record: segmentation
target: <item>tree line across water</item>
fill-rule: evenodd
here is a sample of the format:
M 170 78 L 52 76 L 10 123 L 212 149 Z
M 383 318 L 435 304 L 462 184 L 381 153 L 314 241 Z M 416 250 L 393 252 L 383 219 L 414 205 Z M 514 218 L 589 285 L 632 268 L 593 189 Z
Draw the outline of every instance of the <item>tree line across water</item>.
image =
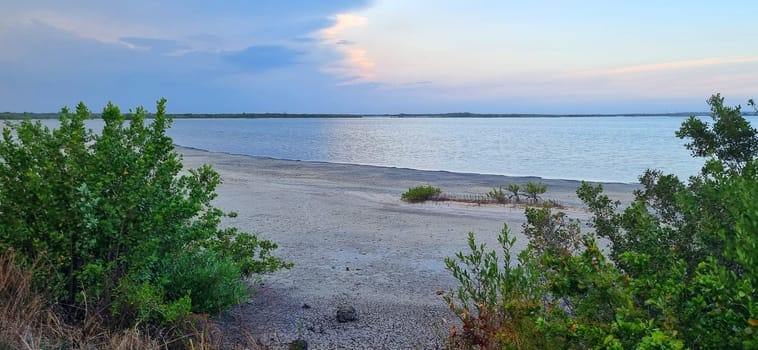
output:
M 323 114 L 313 113 L 187 113 L 169 114 L 168 117 L 175 119 L 261 119 L 284 118 L 352 118 L 375 117 L 404 118 L 555 118 L 588 117 L 658 117 L 662 116 L 677 117 L 687 117 L 692 115 L 705 116 L 707 112 L 647 113 L 598 114 L 532 114 L 474 113 L 462 112 L 460 113 L 445 113 L 411 114 L 402 113 L 398 114 L 337 114 L 327 113 Z M 0 120 L 47 119 L 57 119 L 61 118 L 61 113 L 31 113 L 0 112 Z M 757 116 L 756 112 L 743 111 L 743 116 Z M 91 113 L 89 118 L 101 118 L 101 113 Z M 155 118 L 155 114 L 147 113 L 144 118 L 150 119 Z M 124 116 L 127 120 L 132 117 L 128 114 Z

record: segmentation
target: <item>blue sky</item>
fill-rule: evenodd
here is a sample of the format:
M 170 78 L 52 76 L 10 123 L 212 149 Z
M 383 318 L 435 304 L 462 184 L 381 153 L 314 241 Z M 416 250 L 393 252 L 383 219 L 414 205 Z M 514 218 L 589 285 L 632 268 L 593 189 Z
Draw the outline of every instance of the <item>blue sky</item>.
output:
M 631 1 L 567 0 L 501 1 L 411 0 L 339 1 L 157 1 L 137 0 L 128 2 L 39 0 L 2 3 L 0 11 L 0 111 L 51 111 L 83 101 L 97 110 L 110 100 L 125 109 L 139 105 L 151 107 L 159 97 L 166 96 L 170 112 L 218 113 L 263 112 L 314 113 L 430 113 L 457 112 L 500 113 L 602 113 L 706 111 L 705 98 L 719 91 L 734 105 L 758 96 L 757 1 Z

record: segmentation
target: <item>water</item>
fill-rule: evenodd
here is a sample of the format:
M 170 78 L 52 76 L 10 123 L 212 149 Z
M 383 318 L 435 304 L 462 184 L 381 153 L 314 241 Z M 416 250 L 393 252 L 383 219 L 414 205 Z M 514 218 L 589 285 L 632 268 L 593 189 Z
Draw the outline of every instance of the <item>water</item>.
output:
M 286 159 L 306 160 L 460 172 L 616 182 L 636 182 L 639 175 L 647 168 L 658 169 L 685 178 L 698 172 L 704 160 L 691 157 L 682 140 L 673 135 L 686 117 L 574 117 L 570 118 L 377 118 L 291 119 L 177 119 L 169 133 L 179 145 L 221 152 Z M 90 126 L 98 130 L 101 122 L 92 120 Z M 755 126 L 757 117 L 748 117 Z
M 639 175 L 649 167 L 685 178 L 698 172 L 703 161 L 692 157 L 674 133 L 686 118 L 668 117 L 581 117 L 576 118 L 410 118 L 304 119 L 262 119 L 176 120 L 170 133 L 177 144 L 215 151 L 278 158 L 387 166 L 429 170 L 444 170 L 458 172 L 511 175 L 621 182 L 636 182 Z

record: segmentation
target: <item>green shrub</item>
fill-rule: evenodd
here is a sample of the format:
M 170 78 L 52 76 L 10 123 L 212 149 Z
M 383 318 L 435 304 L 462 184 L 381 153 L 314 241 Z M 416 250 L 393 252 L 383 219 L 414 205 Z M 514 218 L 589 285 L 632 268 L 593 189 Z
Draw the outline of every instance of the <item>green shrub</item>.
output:
M 579 249 L 583 242 L 583 236 L 580 231 L 580 225 L 578 220 L 568 218 L 566 214 L 562 212 L 553 212 L 550 207 L 538 208 L 525 207 L 525 214 L 527 223 L 523 225 L 523 233 L 529 239 L 530 245 L 535 252 L 540 253 L 563 254 L 575 251 Z
M 238 277 L 242 274 L 240 265 L 231 260 L 225 258 L 215 251 L 207 249 L 194 249 L 186 252 L 180 252 L 177 256 L 166 262 L 166 270 L 168 275 L 173 276 L 172 282 L 164 285 L 168 299 L 179 299 L 187 295 L 192 300 L 191 311 L 195 313 L 202 313 L 217 314 L 224 310 L 245 300 L 248 295 L 248 288 L 243 280 Z
M 487 198 L 491 199 L 500 204 L 505 204 L 507 201 L 507 199 L 502 186 L 501 186 L 497 188 L 493 188 L 490 192 L 487 193 Z
M 219 227 L 224 212 L 210 205 L 221 177 L 208 165 L 179 176 L 182 169 L 181 158 L 166 132 L 172 121 L 165 113 L 165 99 L 161 99 L 151 123 L 146 122 L 147 111 L 139 106 L 128 121 L 117 107 L 109 103 L 102 112 L 104 127 L 98 135 L 86 129 L 84 123 L 92 115 L 81 102 L 73 114 L 65 107 L 60 114 L 60 125 L 55 131 L 29 120 L 4 125 L 0 148 L 0 252 L 11 248 L 28 263 L 37 262 L 35 285 L 54 301 L 70 307 L 72 317 L 82 317 L 76 310 L 83 310 L 85 303 L 96 310 L 110 310 L 113 322 L 126 326 L 144 322 L 171 323 L 190 310 L 201 312 L 215 312 L 232 304 L 239 294 L 239 279 L 250 274 L 291 266 L 270 254 L 276 245 L 253 235 Z M 172 262 L 189 264 L 193 257 L 207 264 L 185 274 L 167 264 Z M 207 296 L 230 287 L 222 301 L 215 297 L 213 305 L 208 304 Z
M 420 202 L 432 199 L 441 194 L 441 189 L 430 185 L 421 185 L 415 187 L 409 188 L 409 190 L 401 195 L 401 199 L 408 202 Z
M 502 249 L 499 255 L 494 251 L 487 251 L 484 244 L 476 244 L 473 233 L 469 233 L 468 239 L 469 253 L 458 252 L 455 259 L 446 257 L 445 265 L 460 285 L 454 290 L 443 296 L 450 309 L 458 315 L 462 323 L 462 329 L 452 328 L 448 338 L 449 347 L 469 349 L 478 346 L 485 348 L 494 348 L 498 344 L 520 344 L 524 347 L 533 348 L 543 348 L 546 344 L 544 339 L 532 336 L 530 331 L 538 321 L 536 311 L 540 309 L 541 300 L 544 290 L 539 282 L 539 271 L 535 260 L 530 258 L 530 251 L 525 251 L 518 255 L 518 265 L 512 266 L 511 260 L 516 239 L 511 234 L 506 224 L 497 237 Z
M 526 195 L 528 200 L 529 200 L 533 203 L 537 203 L 540 198 L 540 195 L 546 193 L 547 189 L 547 185 L 540 183 L 536 183 L 529 181 L 525 186 L 524 191 Z
M 514 199 L 516 203 L 520 202 L 520 186 L 517 184 L 509 184 L 507 187 L 507 191 L 510 192 L 509 199 Z
M 460 284 L 457 295 L 460 302 L 452 307 L 462 320 L 465 329 L 452 345 L 463 347 L 536 349 L 591 348 L 621 349 L 758 348 L 758 212 L 758 132 L 743 119 L 739 108 L 723 107 L 723 99 L 716 94 L 709 101 L 714 121 L 713 127 L 693 117 L 684 123 L 676 136 L 689 139 L 687 146 L 695 156 L 709 157 L 701 172 L 686 184 L 674 176 L 648 169 L 640 178 L 642 188 L 634 193 L 635 200 L 623 210 L 602 192 L 602 186 L 583 183 L 576 193 L 591 212 L 590 223 L 594 233 L 581 233 L 578 222 L 567 219 L 564 213 L 553 213 L 550 208 L 527 208 L 524 233 L 530 239 L 528 249 L 519 256 L 517 267 L 534 266 L 528 270 L 507 270 L 512 242 L 505 247 L 503 268 L 494 263 L 497 255 L 470 241 L 471 254 L 457 254 L 463 265 L 453 265 L 447 259 L 448 267 Z M 504 293 L 513 290 L 536 291 L 539 301 L 526 311 L 517 291 L 512 297 Z M 594 235 L 609 241 L 609 262 L 596 245 Z M 542 343 L 530 342 L 531 337 L 540 339 Z M 459 305 L 476 305 L 476 310 Z M 445 300 L 452 305 L 450 295 Z
M 117 296 L 111 304 L 112 322 L 125 327 L 130 327 L 132 323 L 145 323 L 169 326 L 182 320 L 192 311 L 192 297 L 187 293 L 179 297 L 172 297 L 168 296 L 164 287 L 160 284 L 147 281 L 141 282 L 126 277 L 118 280 L 119 285 L 115 292 Z

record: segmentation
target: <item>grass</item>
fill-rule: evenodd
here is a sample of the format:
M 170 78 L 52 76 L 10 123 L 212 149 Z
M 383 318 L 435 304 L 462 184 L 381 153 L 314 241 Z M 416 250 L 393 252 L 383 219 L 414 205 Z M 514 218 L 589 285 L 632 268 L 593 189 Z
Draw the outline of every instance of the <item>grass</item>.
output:
M 59 313 L 39 294 L 33 290 L 33 268 L 23 268 L 16 262 L 17 256 L 10 250 L 0 255 L 0 349 L 83 349 L 156 349 L 161 348 L 160 342 L 135 329 L 118 332 L 113 332 L 99 324 L 96 317 L 89 315 L 78 325 L 70 325 L 65 323 Z
M 121 350 L 140 349 L 191 349 L 195 350 L 236 349 L 263 349 L 259 342 L 247 335 L 241 340 L 242 344 L 224 344 L 224 333 L 209 321 L 207 315 L 194 314 L 186 320 L 170 329 L 143 330 L 135 328 L 123 330 L 113 330 L 102 323 L 102 318 L 91 310 L 84 310 L 86 315 L 83 321 L 76 324 L 68 324 L 57 310 L 55 305 L 48 303 L 45 298 L 34 290 L 32 280 L 35 266 L 26 269 L 17 263 L 17 257 L 11 249 L 0 255 L 0 349 L 90 349 L 94 350 L 105 349 Z

